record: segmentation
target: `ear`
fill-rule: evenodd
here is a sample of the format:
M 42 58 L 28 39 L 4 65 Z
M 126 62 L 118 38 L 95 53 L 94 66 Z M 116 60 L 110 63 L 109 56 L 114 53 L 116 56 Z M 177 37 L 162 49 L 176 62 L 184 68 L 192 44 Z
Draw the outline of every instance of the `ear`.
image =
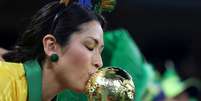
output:
M 48 34 L 44 36 L 43 39 L 43 43 L 44 51 L 47 56 L 51 56 L 53 53 L 57 53 L 57 51 L 59 47 L 56 41 L 56 39 L 53 35 L 49 34 Z

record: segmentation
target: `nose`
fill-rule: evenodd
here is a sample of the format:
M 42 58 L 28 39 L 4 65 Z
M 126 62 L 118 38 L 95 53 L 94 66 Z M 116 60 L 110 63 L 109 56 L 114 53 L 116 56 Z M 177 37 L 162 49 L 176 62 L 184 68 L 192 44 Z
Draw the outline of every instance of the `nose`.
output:
M 94 67 L 99 68 L 103 66 L 102 58 L 100 54 L 99 54 L 95 55 L 95 56 L 93 60 L 93 63 Z

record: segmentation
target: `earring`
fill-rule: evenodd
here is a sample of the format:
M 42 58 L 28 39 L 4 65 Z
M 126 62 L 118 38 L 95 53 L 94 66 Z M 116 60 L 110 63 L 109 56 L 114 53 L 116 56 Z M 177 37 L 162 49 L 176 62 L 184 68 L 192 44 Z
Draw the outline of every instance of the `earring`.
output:
M 57 62 L 59 60 L 59 56 L 57 54 L 53 53 L 50 57 L 50 60 L 53 62 Z

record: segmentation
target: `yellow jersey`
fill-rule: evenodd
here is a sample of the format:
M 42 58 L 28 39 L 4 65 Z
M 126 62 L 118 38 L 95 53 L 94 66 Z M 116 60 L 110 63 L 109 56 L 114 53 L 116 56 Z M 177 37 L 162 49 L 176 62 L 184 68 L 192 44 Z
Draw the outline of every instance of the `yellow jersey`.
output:
M 25 75 L 25 71 L 22 63 L 13 63 L 0 61 L 0 101 L 27 101 L 27 96 L 28 92 L 26 76 Z

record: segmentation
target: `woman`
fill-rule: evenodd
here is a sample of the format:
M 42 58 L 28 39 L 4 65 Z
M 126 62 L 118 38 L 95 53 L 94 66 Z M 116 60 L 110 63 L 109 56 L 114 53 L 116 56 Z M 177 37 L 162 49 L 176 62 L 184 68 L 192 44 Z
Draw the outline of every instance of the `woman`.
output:
M 55 1 L 48 4 L 42 8 L 34 15 L 32 20 L 30 24 L 24 34 L 22 34 L 20 39 L 17 44 L 14 51 L 8 53 L 3 56 L 5 60 L 11 62 L 0 62 L 0 101 L 27 101 L 25 100 L 34 101 L 49 101 L 55 98 L 57 94 L 65 89 L 70 89 L 79 92 L 83 92 L 86 84 L 91 74 L 93 74 L 98 68 L 102 66 L 101 52 L 102 52 L 104 44 L 103 41 L 103 28 L 105 25 L 104 19 L 99 15 L 96 14 L 91 10 L 85 7 L 79 3 L 73 2 L 65 2 L 61 1 L 59 2 Z

